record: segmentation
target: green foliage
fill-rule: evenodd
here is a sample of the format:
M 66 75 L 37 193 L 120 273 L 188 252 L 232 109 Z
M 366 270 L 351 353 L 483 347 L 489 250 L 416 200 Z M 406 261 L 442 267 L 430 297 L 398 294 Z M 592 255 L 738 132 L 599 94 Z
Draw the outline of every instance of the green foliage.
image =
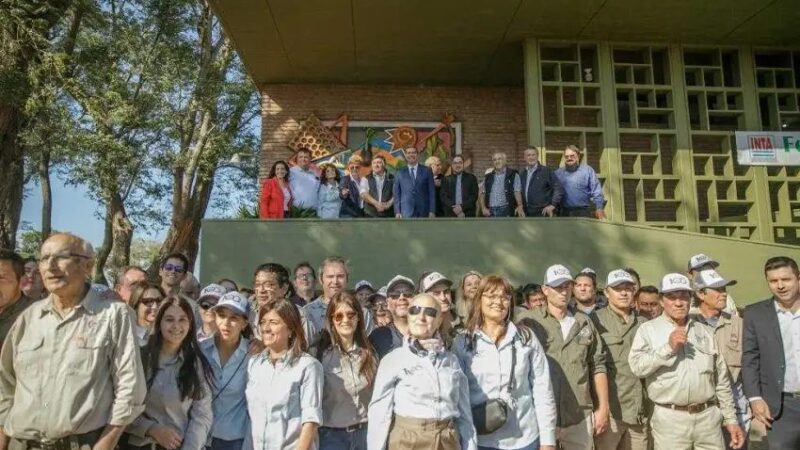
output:
M 159 241 L 144 239 L 134 239 L 131 246 L 130 259 L 130 264 L 139 266 L 147 270 L 149 264 L 156 259 L 162 243 Z
M 237 212 L 235 219 L 258 219 L 259 217 L 258 205 L 252 206 L 244 205 L 240 205 Z
M 312 218 L 316 217 L 316 211 L 311 208 L 300 208 L 295 206 L 291 206 L 288 217 L 291 218 Z
M 22 231 L 17 238 L 19 253 L 23 258 L 38 257 L 42 241 L 42 235 L 40 231 L 24 226 Z

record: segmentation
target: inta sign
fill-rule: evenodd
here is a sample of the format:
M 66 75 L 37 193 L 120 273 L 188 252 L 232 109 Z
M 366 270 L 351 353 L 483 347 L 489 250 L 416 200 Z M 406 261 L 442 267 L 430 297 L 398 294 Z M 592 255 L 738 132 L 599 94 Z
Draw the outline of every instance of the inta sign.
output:
M 735 132 L 738 163 L 742 165 L 762 165 L 793 166 L 800 165 L 800 132 L 740 132 Z

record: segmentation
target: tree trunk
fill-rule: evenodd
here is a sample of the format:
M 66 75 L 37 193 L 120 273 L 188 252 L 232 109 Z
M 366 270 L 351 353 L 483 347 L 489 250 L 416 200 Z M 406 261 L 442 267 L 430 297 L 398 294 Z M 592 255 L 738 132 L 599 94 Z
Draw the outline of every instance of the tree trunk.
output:
M 24 161 L 22 149 L 18 141 L 18 137 L 23 119 L 23 112 L 16 106 L 2 102 L 0 106 L 0 247 L 12 249 L 16 248 L 16 233 L 19 223 L 22 205 L 24 178 Z
M 113 244 L 111 254 L 111 266 L 115 272 L 125 266 L 129 265 L 130 257 L 130 251 L 133 234 L 133 226 L 129 219 L 122 199 L 119 195 L 115 195 L 111 200 L 111 204 L 113 213 L 112 218 L 112 222 Z
M 50 174 L 50 154 L 49 150 L 43 150 L 38 165 L 38 177 L 41 184 L 42 202 L 42 211 L 41 226 L 42 242 L 48 238 L 52 232 L 52 192 Z
M 106 208 L 103 243 L 100 248 L 97 249 L 96 254 L 93 278 L 94 282 L 108 285 L 104 272 L 105 266 L 113 246 L 113 225 L 112 223 L 113 215 L 111 207 L 111 202 L 109 202 Z
M 173 252 L 180 252 L 187 256 L 193 268 L 199 249 L 199 237 L 201 229 L 201 222 L 205 214 L 213 188 L 213 176 L 205 180 L 198 181 L 187 205 L 177 214 L 173 214 L 170 228 L 167 236 L 159 252 L 159 259 Z M 159 270 L 157 262 L 151 265 L 151 272 Z M 175 189 L 180 189 L 176 184 Z

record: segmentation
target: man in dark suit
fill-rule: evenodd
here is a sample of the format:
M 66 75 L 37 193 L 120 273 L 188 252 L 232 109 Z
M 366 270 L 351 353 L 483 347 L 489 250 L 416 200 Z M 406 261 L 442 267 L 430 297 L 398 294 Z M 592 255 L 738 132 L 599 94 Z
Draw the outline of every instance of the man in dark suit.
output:
M 527 167 L 519 172 L 521 179 L 523 202 L 526 217 L 552 217 L 563 197 L 563 189 L 553 170 L 539 163 L 539 150 L 534 146 L 530 146 L 525 150 L 524 155 Z
M 372 158 L 371 166 L 372 172 L 366 177 L 362 179 L 360 189 L 361 198 L 364 202 L 364 212 L 367 217 L 381 218 L 394 217 L 394 208 L 393 189 L 394 177 L 386 172 L 385 167 L 385 160 L 383 156 L 377 155 Z
M 800 448 L 800 271 L 796 262 L 788 257 L 772 257 L 765 263 L 765 276 L 773 297 L 747 307 L 744 314 L 742 369 L 744 394 L 749 399 L 754 418 L 768 427 L 767 440 L 771 450 Z
M 452 160 L 451 165 L 452 173 L 443 180 L 440 197 L 443 208 L 444 217 L 476 217 L 476 204 L 478 200 L 478 196 L 479 188 L 477 178 L 472 174 L 464 171 L 464 158 L 460 155 L 455 155 Z
M 433 176 L 431 169 L 418 163 L 418 150 L 412 146 L 404 150 L 407 166 L 396 172 L 393 191 L 396 218 L 429 217 L 435 217 L 435 188 Z

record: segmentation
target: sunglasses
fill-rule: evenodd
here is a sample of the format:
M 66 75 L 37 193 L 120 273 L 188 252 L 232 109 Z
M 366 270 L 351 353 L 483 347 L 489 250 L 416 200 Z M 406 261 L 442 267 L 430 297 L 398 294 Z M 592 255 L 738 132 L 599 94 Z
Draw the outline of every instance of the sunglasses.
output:
M 392 299 L 398 299 L 402 296 L 406 298 L 410 298 L 414 295 L 412 291 L 394 291 L 389 293 L 388 292 L 387 296 Z
M 143 297 L 140 302 L 142 304 L 148 307 L 153 306 L 151 305 L 156 305 L 161 302 L 162 298 L 160 297 Z
M 409 308 L 408 311 L 409 315 L 418 315 L 422 313 L 431 318 L 436 318 L 440 312 L 436 308 L 432 307 L 423 307 L 415 305 Z
M 168 263 L 163 266 L 163 269 L 167 272 L 181 273 L 185 272 L 185 268 L 183 266 L 179 265 L 175 265 Z
M 216 304 L 216 302 L 210 301 L 199 302 L 198 306 L 203 309 L 209 309 L 215 306 Z
M 348 320 L 352 321 L 356 320 L 357 316 L 358 315 L 354 312 L 350 311 L 350 312 L 343 313 L 345 312 L 338 312 L 334 315 L 334 319 L 337 323 L 343 321 L 346 316 Z

